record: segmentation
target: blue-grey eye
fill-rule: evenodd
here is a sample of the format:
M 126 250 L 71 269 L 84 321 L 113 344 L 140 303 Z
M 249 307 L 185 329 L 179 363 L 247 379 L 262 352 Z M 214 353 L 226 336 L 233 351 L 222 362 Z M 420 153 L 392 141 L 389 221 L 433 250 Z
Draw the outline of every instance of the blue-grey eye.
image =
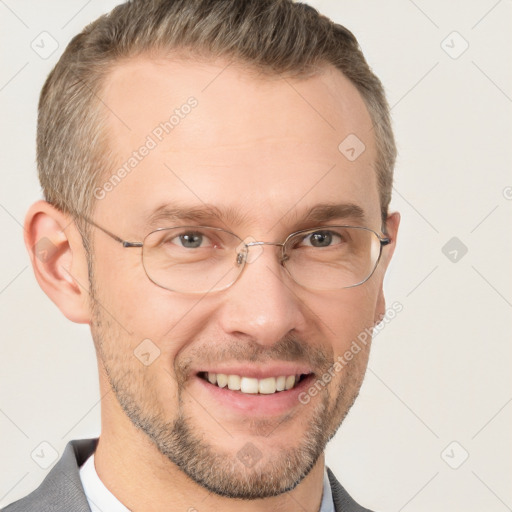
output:
M 183 234 L 185 235 L 180 235 L 179 238 L 183 247 L 192 248 L 197 248 L 201 246 L 203 238 L 201 234 Z

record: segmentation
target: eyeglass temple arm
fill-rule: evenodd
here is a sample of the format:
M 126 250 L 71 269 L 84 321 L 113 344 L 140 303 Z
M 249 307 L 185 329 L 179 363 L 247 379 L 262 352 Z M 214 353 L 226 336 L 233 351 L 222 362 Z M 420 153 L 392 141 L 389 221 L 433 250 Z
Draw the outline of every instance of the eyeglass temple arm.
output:
M 83 215 L 84 220 L 109 236 L 116 241 L 122 244 L 124 248 L 137 247 L 142 247 L 144 243 L 140 242 L 132 242 L 126 241 L 114 234 L 108 230 L 100 226 L 90 219 L 84 216 Z

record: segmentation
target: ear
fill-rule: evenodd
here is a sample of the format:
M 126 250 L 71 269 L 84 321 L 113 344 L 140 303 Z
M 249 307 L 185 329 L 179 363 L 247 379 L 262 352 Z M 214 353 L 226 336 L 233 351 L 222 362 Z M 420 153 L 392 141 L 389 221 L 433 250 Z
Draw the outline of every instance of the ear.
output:
M 25 220 L 25 244 L 29 253 L 35 276 L 41 288 L 69 320 L 79 323 L 90 323 L 87 259 L 81 236 L 71 216 L 62 212 L 45 201 L 38 201 L 29 208 Z
M 386 222 L 386 234 L 390 239 L 391 241 L 383 250 L 379 266 L 381 269 L 382 280 L 395 250 L 398 231 L 400 220 L 400 215 L 398 212 L 394 212 L 387 217 Z M 381 283 L 376 303 L 374 325 L 378 324 L 384 316 L 386 311 L 386 306 L 382 282 Z

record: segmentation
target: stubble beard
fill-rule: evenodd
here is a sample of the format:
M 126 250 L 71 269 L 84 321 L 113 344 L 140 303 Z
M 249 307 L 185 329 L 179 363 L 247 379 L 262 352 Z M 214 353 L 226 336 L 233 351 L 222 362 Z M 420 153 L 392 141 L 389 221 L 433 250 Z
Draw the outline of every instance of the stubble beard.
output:
M 315 403 L 299 406 L 279 424 L 265 431 L 265 422 L 254 421 L 247 430 L 251 440 L 230 451 L 209 443 L 200 427 L 184 410 L 184 399 L 187 395 L 186 382 L 176 378 L 178 402 L 175 418 L 170 421 L 165 416 L 169 414 L 157 400 L 156 378 L 128 351 L 120 350 L 119 341 L 123 339 L 123 331 L 103 313 L 94 298 L 94 288 L 91 284 L 93 318 L 91 329 L 97 352 L 111 387 L 123 411 L 135 427 L 145 433 L 161 454 L 183 471 L 188 477 L 205 489 L 222 497 L 251 500 L 276 496 L 295 488 L 309 473 L 322 454 L 328 441 L 333 437 L 357 397 L 366 367 L 367 356 L 361 354 L 361 360 L 354 359 L 343 368 L 344 375 L 333 402 L 331 397 L 335 381 L 324 387 Z M 269 450 L 265 448 L 265 437 L 275 444 L 274 436 L 284 435 L 287 441 L 299 424 L 302 430 L 295 446 Z M 227 445 L 234 446 L 237 440 L 227 434 Z M 245 449 L 253 454 L 253 459 L 242 456 Z M 205 418 L 200 423 L 215 421 L 204 412 Z M 308 425 L 303 427 L 305 417 Z M 299 420 L 295 415 L 303 415 Z M 305 407 L 310 407 L 309 414 Z

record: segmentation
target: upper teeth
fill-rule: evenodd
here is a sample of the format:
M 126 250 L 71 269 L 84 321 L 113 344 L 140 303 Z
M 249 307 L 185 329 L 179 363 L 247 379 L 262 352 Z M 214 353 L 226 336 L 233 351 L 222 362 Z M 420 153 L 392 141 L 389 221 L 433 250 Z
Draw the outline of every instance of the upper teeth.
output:
M 288 390 L 294 387 L 297 380 L 295 375 L 274 377 L 259 379 L 241 376 L 207 372 L 206 377 L 209 382 L 222 388 L 227 386 L 231 390 L 238 390 L 244 393 L 255 394 L 272 394 L 278 391 Z

